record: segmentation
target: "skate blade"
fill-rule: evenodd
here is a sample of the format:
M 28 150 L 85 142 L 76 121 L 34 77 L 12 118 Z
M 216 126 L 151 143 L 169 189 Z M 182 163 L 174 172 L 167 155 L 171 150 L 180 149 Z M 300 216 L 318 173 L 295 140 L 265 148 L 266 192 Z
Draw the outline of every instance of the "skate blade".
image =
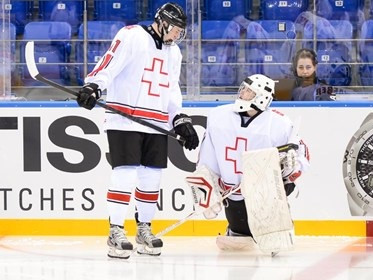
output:
M 142 245 L 138 244 L 137 253 L 141 255 L 144 255 L 157 256 L 161 255 L 161 248 L 163 247 L 155 248 L 151 248 L 145 245 Z
M 132 251 L 130 250 L 124 250 L 118 249 L 114 247 L 109 247 L 109 250 L 107 255 L 111 258 L 124 259 L 128 259 L 130 256 Z

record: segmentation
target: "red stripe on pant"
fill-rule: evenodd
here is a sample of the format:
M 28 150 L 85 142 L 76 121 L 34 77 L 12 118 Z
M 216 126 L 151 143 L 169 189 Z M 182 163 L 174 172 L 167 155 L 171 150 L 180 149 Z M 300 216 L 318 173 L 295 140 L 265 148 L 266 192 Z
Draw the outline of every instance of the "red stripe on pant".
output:
M 116 202 L 128 204 L 130 202 L 131 194 L 132 193 L 121 192 L 117 192 L 109 190 L 107 194 L 107 200 L 109 200 L 116 201 Z
M 158 199 L 159 193 L 159 191 L 151 191 L 151 192 L 139 190 L 140 189 L 136 188 L 135 193 L 135 199 L 145 202 L 154 203 L 156 203 Z

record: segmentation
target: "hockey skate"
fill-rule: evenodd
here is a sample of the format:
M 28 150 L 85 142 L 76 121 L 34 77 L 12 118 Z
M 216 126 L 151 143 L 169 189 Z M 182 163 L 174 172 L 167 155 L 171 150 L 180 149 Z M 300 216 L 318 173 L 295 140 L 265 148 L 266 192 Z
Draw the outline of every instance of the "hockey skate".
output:
M 150 224 L 146 223 L 139 222 L 137 225 L 138 230 L 137 228 L 136 243 L 138 244 L 137 251 L 138 254 L 143 254 L 155 256 L 159 256 L 161 253 L 161 248 L 163 247 L 163 243 L 162 240 L 153 235 L 151 231 Z
M 122 227 L 115 225 L 111 225 L 110 227 L 110 231 L 109 236 L 107 242 L 108 247 L 109 245 L 108 257 L 112 258 L 127 259 L 129 258 L 131 253 L 132 253 L 133 247 L 132 243 L 129 242 L 126 237 L 125 234 L 123 227 Z
M 216 244 L 219 249 L 224 250 L 254 250 L 258 247 L 257 246 L 254 240 L 251 236 L 247 236 L 233 232 L 230 228 L 227 228 L 226 235 L 221 235 L 217 236 L 216 240 Z

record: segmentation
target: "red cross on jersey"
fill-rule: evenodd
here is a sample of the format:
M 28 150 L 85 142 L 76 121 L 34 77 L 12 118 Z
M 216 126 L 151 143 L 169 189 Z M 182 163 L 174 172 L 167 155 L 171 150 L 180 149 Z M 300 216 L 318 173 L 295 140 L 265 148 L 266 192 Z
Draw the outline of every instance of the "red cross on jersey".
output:
M 168 73 L 165 71 L 164 66 L 164 60 L 163 60 L 159 58 L 153 58 L 152 63 L 150 67 L 144 69 L 144 73 L 142 78 L 142 82 L 148 84 L 148 95 L 155 96 L 160 96 L 161 91 L 160 87 L 169 88 Z
M 226 161 L 230 161 L 233 162 L 233 167 L 235 175 L 236 174 L 242 174 L 242 171 L 240 170 L 241 166 L 241 156 L 244 151 L 247 151 L 247 139 L 242 137 L 236 137 L 234 147 L 226 147 L 225 152 L 225 157 Z

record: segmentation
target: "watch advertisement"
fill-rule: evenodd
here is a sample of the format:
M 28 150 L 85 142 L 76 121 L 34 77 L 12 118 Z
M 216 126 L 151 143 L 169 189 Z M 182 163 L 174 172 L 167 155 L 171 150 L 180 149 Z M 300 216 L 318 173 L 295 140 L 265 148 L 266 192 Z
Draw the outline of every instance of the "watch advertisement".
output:
M 35 107 L 2 107 L 0 118 L 0 136 L 2 140 L 0 147 L 0 215 L 2 219 L 107 219 L 106 200 L 106 193 L 110 183 L 111 168 L 108 158 L 108 148 L 106 135 L 103 130 L 104 110 L 98 107 L 90 111 L 73 106 L 52 108 L 35 105 Z M 296 190 L 288 198 L 293 220 L 338 220 L 365 219 L 369 216 L 373 198 L 373 126 L 370 120 L 364 121 L 373 109 L 369 107 L 315 107 L 277 106 L 273 103 L 272 108 L 286 115 L 294 121 L 300 118 L 299 134 L 309 149 L 311 167 L 298 178 Z M 185 150 L 172 138 L 169 142 L 169 153 L 168 168 L 163 172 L 156 216 L 155 220 L 178 220 L 184 218 L 193 211 L 193 198 L 184 178 L 195 170 L 199 148 L 193 151 Z M 190 115 L 201 140 L 204 134 L 209 107 L 184 107 L 183 112 Z M 129 218 L 133 217 L 134 207 L 131 200 L 132 207 L 128 214 Z M 216 220 L 225 220 L 223 210 Z M 197 215 L 196 220 L 204 218 Z

